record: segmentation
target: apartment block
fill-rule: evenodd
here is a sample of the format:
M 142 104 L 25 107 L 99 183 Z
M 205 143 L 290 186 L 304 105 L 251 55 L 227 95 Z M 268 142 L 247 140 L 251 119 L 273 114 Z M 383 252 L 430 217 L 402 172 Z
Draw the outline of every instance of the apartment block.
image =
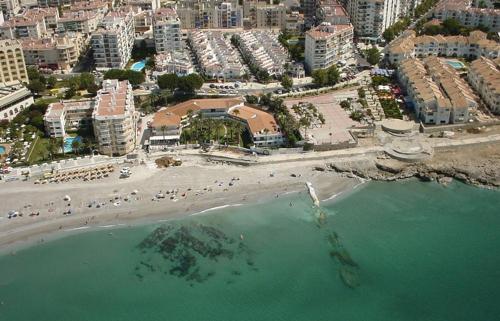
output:
M 162 53 L 182 50 L 182 37 L 180 20 L 175 10 L 171 8 L 162 8 L 155 11 L 153 18 L 154 38 L 155 46 L 157 53 Z
M 26 65 L 34 65 L 43 68 L 48 68 L 54 70 L 61 70 L 68 71 L 77 63 L 81 53 L 84 51 L 86 44 L 86 37 L 78 33 L 68 33 L 63 36 L 55 36 L 50 38 L 38 39 L 27 39 L 22 41 L 23 51 Z
M 500 114 L 500 58 L 492 59 L 481 57 L 470 64 L 467 77 L 470 84 L 481 97 L 489 109 L 496 114 Z
M 286 71 L 285 65 L 291 62 L 287 51 L 281 44 L 278 39 L 278 33 L 269 30 L 263 31 L 254 30 L 252 31 L 247 31 L 239 34 L 240 45 L 240 49 L 245 57 L 246 56 L 256 66 L 261 69 L 267 71 L 270 75 L 274 75 L 278 76 L 283 75 Z
M 243 27 L 243 8 L 237 0 L 226 1 L 214 0 L 186 0 L 188 1 L 177 2 L 175 7 L 184 29 L 193 29 L 208 28 L 210 29 L 239 28 Z
M 112 3 L 110 1 L 102 0 L 88 0 L 86 1 L 78 1 L 71 4 L 71 6 L 66 10 L 77 12 L 83 11 L 96 13 L 104 17 L 112 7 Z
M 327 68 L 342 60 L 347 60 L 353 56 L 353 27 L 351 24 L 343 25 L 332 25 L 328 23 L 324 23 L 310 30 L 306 33 L 305 48 L 305 60 L 306 68 L 310 71 Z
M 390 26 L 396 22 L 401 15 L 402 11 L 401 4 L 401 0 L 347 0 L 347 10 L 351 18 L 351 22 L 358 37 L 375 40 L 379 39 L 384 31 Z
M 30 38 L 42 38 L 48 35 L 49 31 L 57 27 L 59 16 L 57 8 L 34 8 L 24 11 L 22 15 L 12 17 L 0 25 L 0 34 L 3 39 Z
M 69 32 L 78 32 L 89 35 L 97 29 L 99 24 L 103 17 L 104 16 L 100 13 L 89 11 L 85 11 L 70 11 L 66 12 L 59 18 L 58 25 L 58 32 L 62 33 Z
M 305 20 L 304 15 L 300 13 L 297 11 L 293 11 L 287 15 L 285 19 L 285 24 L 284 29 L 287 33 L 292 34 L 301 34 L 305 29 Z
M 1 65 L 0 76 L 0 83 L 3 83 L 7 85 L 12 84 L 18 82 L 29 82 L 29 81 L 26 69 L 24 57 L 22 49 L 21 42 L 17 40 L 0 40 L 0 61 Z
M 13 84 L 5 87 L 5 84 L 0 84 L 0 120 L 6 120 L 10 121 L 23 110 L 33 104 L 34 100 L 31 91 L 18 82 Z
M 198 63 L 204 75 L 211 78 L 232 79 L 236 79 L 241 77 L 245 73 L 245 69 L 239 57 L 239 53 L 231 44 L 229 38 L 225 36 L 222 32 L 212 31 L 193 31 L 189 33 L 189 40 L 192 47 L 197 58 Z
M 132 87 L 128 81 L 108 80 L 103 81 L 103 87 L 98 93 L 95 103 L 95 107 L 92 114 L 92 118 L 95 137 L 98 143 L 100 153 L 108 155 L 124 155 L 133 151 L 136 145 L 137 127 L 138 114 L 135 110 Z
M 75 100 L 61 101 L 49 104 L 49 105 L 44 116 L 44 125 L 46 134 L 50 137 L 55 138 L 63 138 L 66 136 L 67 130 L 76 130 L 82 127 L 86 127 L 91 128 L 92 124 L 92 115 L 95 105 L 95 101 L 92 99 L 88 99 L 84 100 Z
M 127 63 L 130 59 L 135 37 L 134 22 L 134 13 L 130 7 L 124 7 L 117 11 L 109 12 L 100 24 L 97 30 L 92 33 L 91 39 L 91 43 L 94 54 L 94 60 L 97 69 L 104 70 L 114 68 L 124 68 Z
M 414 107 L 417 118 L 426 124 L 440 124 L 467 123 L 471 118 L 471 113 L 476 110 L 478 105 L 471 89 L 467 84 L 451 66 L 437 57 L 432 56 L 423 59 L 411 58 L 402 61 L 398 69 L 398 77 L 401 84 Z
M 488 8 L 477 8 L 472 0 L 441 0 L 435 7 L 433 13 L 433 17 L 442 21 L 451 18 L 458 20 L 464 26 L 473 28 L 481 25 L 490 29 L 490 31 L 496 32 L 500 32 L 500 9 L 496 9 L 492 7 Z
M 472 31 L 469 36 L 441 36 L 443 35 L 430 36 L 426 35 L 417 37 L 414 31 L 406 31 L 404 35 L 390 44 L 386 50 L 386 58 L 388 62 L 396 65 L 405 58 L 417 57 L 438 56 L 459 57 L 474 58 L 485 57 L 494 59 L 500 56 L 500 44 L 495 41 L 487 39 L 487 35 L 481 31 Z
M 256 2 L 252 7 L 248 8 L 248 15 L 245 15 L 245 28 L 260 28 L 281 29 L 285 27 L 287 14 L 286 13 L 286 7 L 282 4 L 275 5 L 264 2 Z
M 345 25 L 350 23 L 349 15 L 343 6 L 336 0 L 321 0 L 318 4 L 316 12 L 316 20 L 318 24 L 325 22 L 335 25 L 339 24 L 341 25 Z

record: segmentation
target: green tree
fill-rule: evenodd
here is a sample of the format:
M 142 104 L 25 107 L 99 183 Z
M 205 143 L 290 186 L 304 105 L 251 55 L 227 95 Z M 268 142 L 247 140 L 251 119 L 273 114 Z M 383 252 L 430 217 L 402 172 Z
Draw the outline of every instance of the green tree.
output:
M 287 75 L 284 75 L 281 80 L 281 84 L 283 87 L 284 88 L 288 90 L 292 88 L 293 86 L 293 79 Z
M 104 75 L 104 79 L 117 79 L 121 81 L 124 80 L 128 80 L 131 84 L 133 86 L 137 86 L 145 81 L 145 75 L 141 72 L 136 71 L 132 70 L 110 69 Z
M 338 70 L 335 65 L 333 65 L 327 69 L 327 81 L 328 81 L 327 85 L 331 86 L 337 84 L 340 77 L 340 74 Z
M 388 42 L 392 41 L 395 37 L 396 36 L 392 28 L 388 28 L 383 32 L 382 36 L 386 42 Z
M 157 83 L 160 89 L 168 89 L 172 91 L 176 89 L 178 87 L 179 81 L 179 77 L 175 74 L 166 74 L 159 76 L 157 79 Z
M 340 106 L 344 109 L 349 109 L 351 104 L 350 103 L 348 100 L 344 100 L 340 102 Z
M 44 91 L 46 90 L 46 85 L 39 79 L 33 79 L 35 80 L 31 80 L 28 86 L 28 89 L 32 91 L 35 95 L 39 95 Z
M 190 93 L 192 93 L 196 90 L 201 88 L 204 82 L 203 78 L 197 74 L 191 74 L 189 75 L 184 77 L 180 77 L 178 82 L 178 86 L 179 90 Z
M 318 69 L 318 70 L 313 71 L 312 75 L 313 81 L 314 84 L 318 86 L 325 86 L 328 82 L 328 76 L 326 70 L 322 69 Z
M 74 85 L 70 85 L 66 91 L 65 90 L 64 98 L 66 99 L 70 99 L 76 95 L 76 89 Z
M 76 88 L 83 90 L 88 90 L 89 87 L 93 84 L 95 84 L 95 78 L 93 74 L 86 72 L 82 73 L 81 73 L 79 77 L 79 86 Z
M 93 83 L 89 85 L 87 89 L 88 93 L 94 96 L 96 96 L 99 89 L 100 89 L 98 85 L 94 83 Z
M 46 87 L 50 89 L 56 88 L 55 87 L 57 83 L 57 79 L 53 76 L 49 76 L 46 80 Z
M 381 58 L 380 53 L 378 49 L 374 47 L 373 47 L 365 51 L 367 61 L 372 65 L 375 65 L 379 63 Z

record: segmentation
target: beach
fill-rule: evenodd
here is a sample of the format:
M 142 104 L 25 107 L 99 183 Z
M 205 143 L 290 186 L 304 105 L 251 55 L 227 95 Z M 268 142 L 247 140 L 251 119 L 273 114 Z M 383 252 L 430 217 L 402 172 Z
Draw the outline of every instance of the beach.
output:
M 0 214 L 0 249 L 9 250 L 15 246 L 43 242 L 49 238 L 94 228 L 106 228 L 118 225 L 127 225 L 164 220 L 195 214 L 214 208 L 261 202 L 295 192 L 307 193 L 306 182 L 311 182 L 316 189 L 320 200 L 330 199 L 352 189 L 362 182 L 356 178 L 349 178 L 333 172 L 315 170 L 315 166 L 325 166 L 325 161 L 314 161 L 253 166 L 249 167 L 213 163 L 191 157 L 183 159 L 183 166 L 160 169 L 150 163 L 131 167 L 132 177 L 120 180 L 118 170 L 106 179 L 91 182 L 77 181 L 54 184 L 35 185 L 33 181 L 4 183 L 0 191 Z M 13 210 L 22 213 L 23 217 L 7 218 L 7 213 Z M 171 198 L 173 190 L 176 196 Z M 69 195 L 70 201 L 64 199 Z M 160 194 L 165 198 L 157 198 Z

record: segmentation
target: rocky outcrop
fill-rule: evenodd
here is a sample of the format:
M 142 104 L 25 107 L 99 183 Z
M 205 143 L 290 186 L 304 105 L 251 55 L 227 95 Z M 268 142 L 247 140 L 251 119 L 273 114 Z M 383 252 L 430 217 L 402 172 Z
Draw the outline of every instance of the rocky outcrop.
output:
M 360 162 L 340 162 L 328 164 L 331 170 L 351 176 L 355 175 L 362 178 L 367 179 L 386 181 L 393 181 L 415 177 L 423 181 L 436 181 L 447 186 L 453 178 L 468 184 L 486 187 L 500 187 L 500 164 L 496 161 L 486 159 L 482 162 L 465 163 L 447 162 L 429 162 L 414 164 L 406 163 L 391 159 L 378 159 L 376 160 L 364 160 Z

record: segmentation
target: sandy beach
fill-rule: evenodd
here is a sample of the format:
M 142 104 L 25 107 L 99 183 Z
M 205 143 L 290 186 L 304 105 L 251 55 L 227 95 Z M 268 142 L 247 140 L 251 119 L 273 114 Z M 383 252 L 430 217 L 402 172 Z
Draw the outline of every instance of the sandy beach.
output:
M 253 166 L 249 167 L 215 164 L 191 158 L 183 159 L 183 166 L 159 169 L 150 163 L 131 167 L 132 175 L 126 179 L 120 179 L 117 171 L 108 178 L 98 181 L 89 182 L 77 181 L 53 184 L 36 185 L 32 181 L 3 183 L 0 189 L 0 249 L 9 250 L 16 246 L 44 241 L 51 237 L 58 237 L 79 231 L 162 220 L 190 215 L 218 207 L 258 202 L 295 192 L 307 192 L 305 182 L 310 182 L 314 185 L 320 200 L 330 199 L 334 196 L 345 192 L 360 184 L 358 179 L 346 177 L 333 172 L 313 170 L 315 166 L 325 166 L 323 161 Z M 7 219 L 7 213 L 13 210 L 22 213 L 22 217 Z M 65 196 L 69 196 L 71 201 L 64 200 Z M 157 198 L 158 194 L 163 194 L 164 198 Z M 132 196 L 134 190 L 139 192 Z

